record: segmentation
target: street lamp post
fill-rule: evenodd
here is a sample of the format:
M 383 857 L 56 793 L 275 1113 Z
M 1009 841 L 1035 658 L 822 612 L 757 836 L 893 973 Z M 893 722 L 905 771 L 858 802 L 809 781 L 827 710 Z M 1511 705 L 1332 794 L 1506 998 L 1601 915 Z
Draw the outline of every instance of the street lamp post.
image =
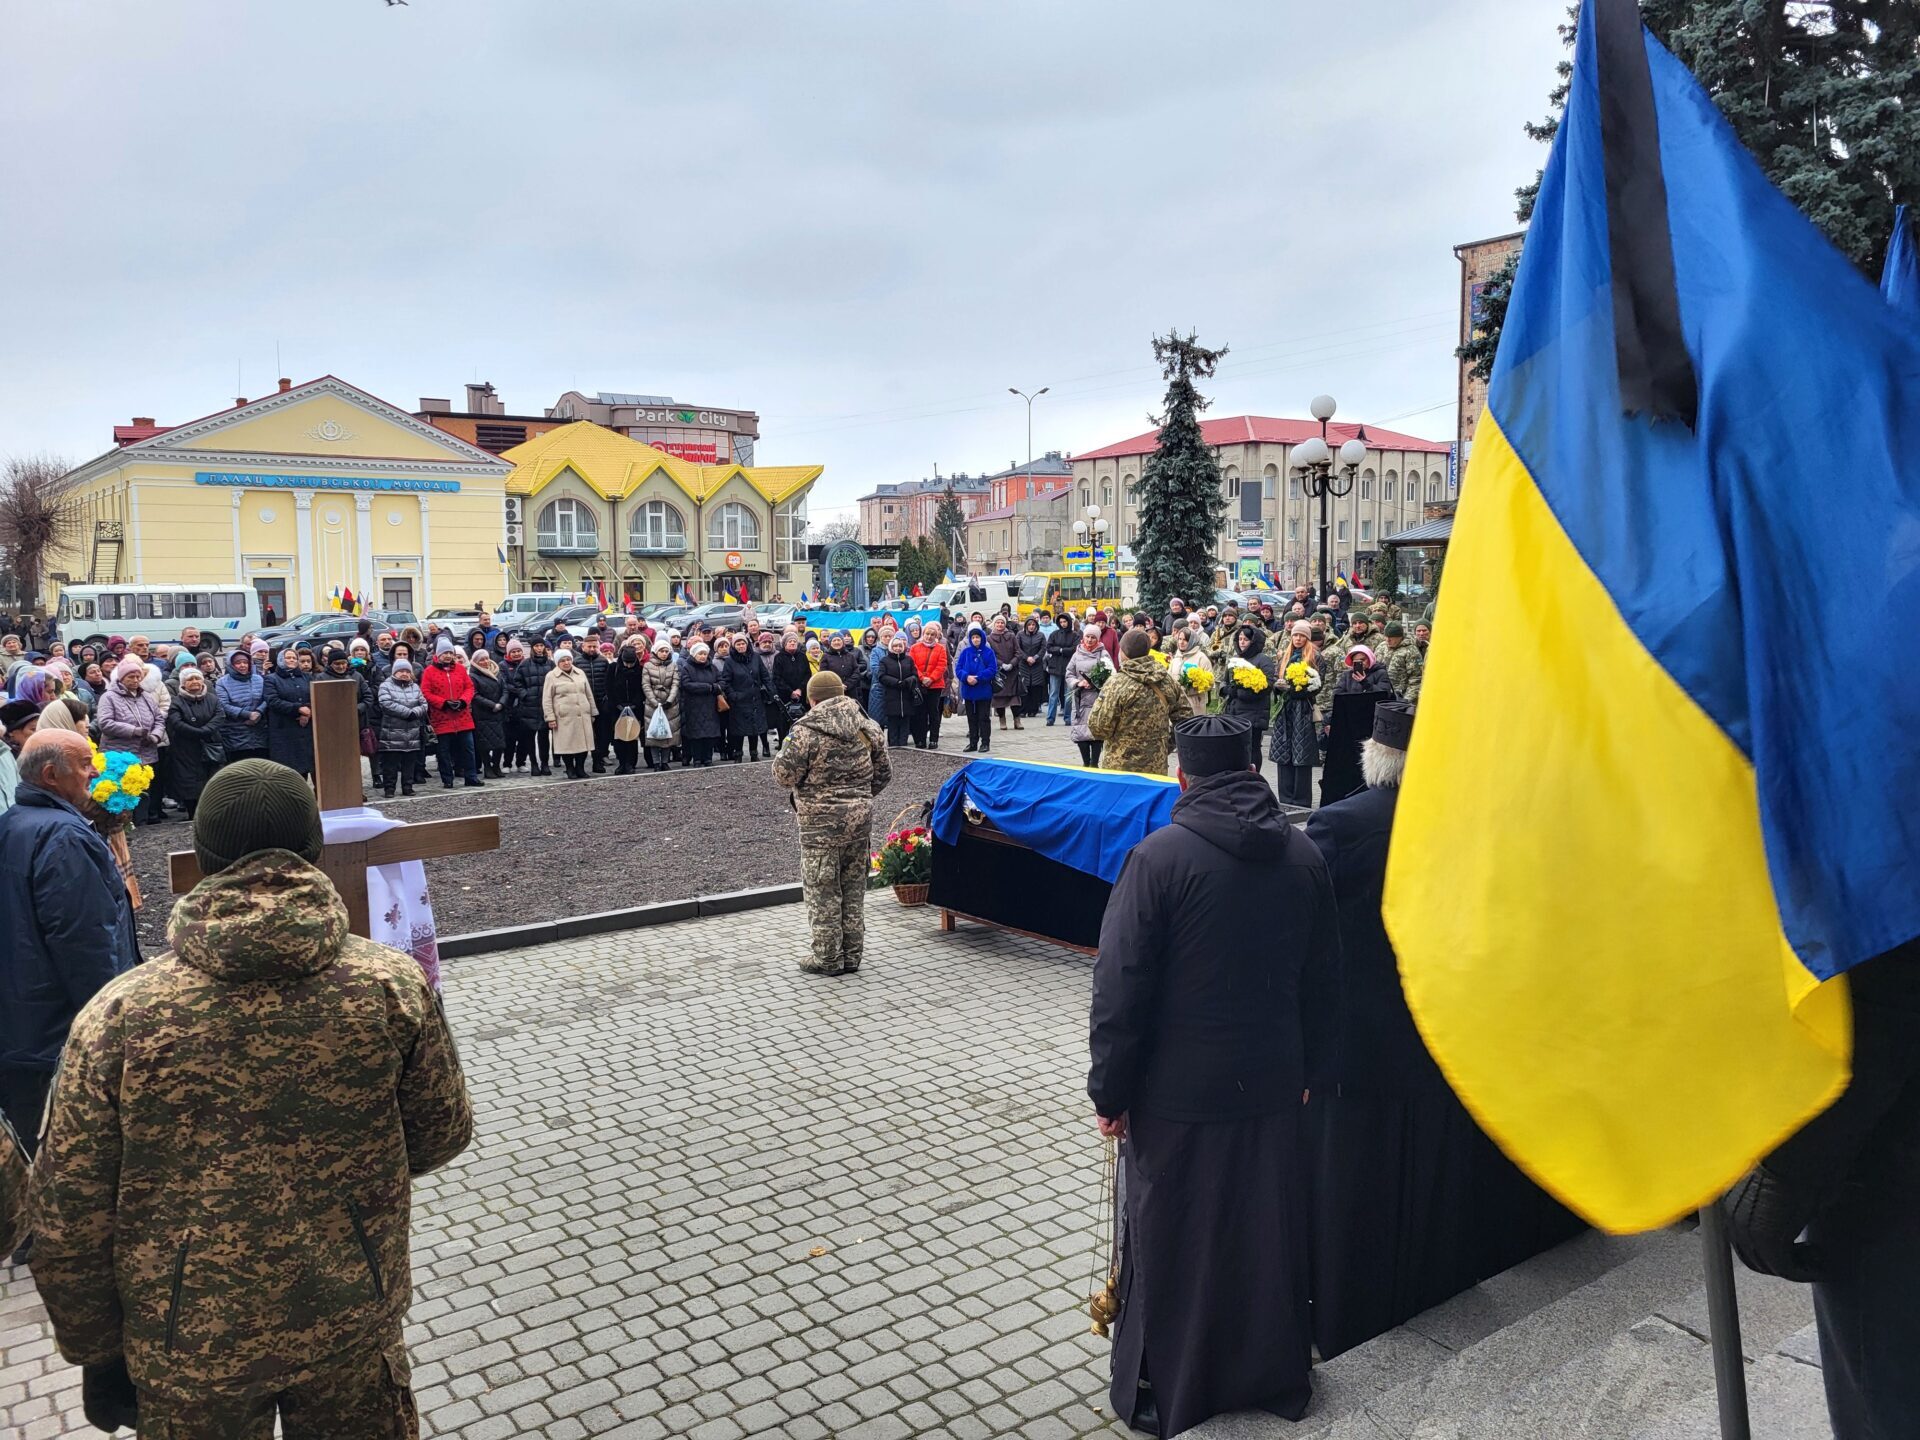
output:
M 1009 392 L 1026 401 L 1027 413 L 1027 440 L 1028 462 L 1026 475 L 1027 481 L 1027 488 L 1031 489 L 1031 470 L 1033 455 L 1032 407 L 1035 401 L 1041 396 L 1049 392 L 1050 388 L 1044 386 L 1031 394 L 1009 386 Z M 1029 543 L 1022 553 L 1022 568 L 1031 562 L 1031 548 Z M 1030 543 L 1030 529 L 1026 533 Z
M 1076 538 L 1089 545 L 1088 572 L 1089 590 L 1094 591 L 1096 585 L 1101 538 L 1109 532 L 1112 523 L 1102 515 L 1100 505 L 1090 504 L 1084 510 L 1084 519 L 1074 521 L 1073 528 Z M 1110 554 L 1110 572 L 1114 585 L 1114 599 L 1118 599 L 1117 582 L 1117 544 Z M 1089 599 L 1098 598 L 1090 594 Z
M 1356 438 L 1347 440 L 1336 453 L 1330 448 L 1327 438 L 1328 423 L 1338 408 L 1332 396 L 1320 395 L 1311 401 L 1311 412 L 1320 423 L 1321 435 L 1302 442 L 1294 448 L 1290 464 L 1300 477 L 1306 498 L 1319 500 L 1319 550 L 1318 597 L 1324 599 L 1328 593 L 1329 495 L 1342 497 L 1351 492 L 1359 466 L 1365 461 L 1366 443 Z

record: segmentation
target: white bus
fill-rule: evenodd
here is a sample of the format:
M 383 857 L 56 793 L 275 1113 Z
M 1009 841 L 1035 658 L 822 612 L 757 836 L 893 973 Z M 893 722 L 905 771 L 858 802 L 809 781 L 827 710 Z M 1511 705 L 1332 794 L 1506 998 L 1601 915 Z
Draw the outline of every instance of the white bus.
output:
M 258 593 L 250 585 L 160 585 L 135 583 L 100 585 L 84 584 L 68 585 L 61 590 L 56 613 L 59 638 L 70 647 L 87 643 L 103 644 L 110 635 L 143 635 L 156 642 L 178 642 L 183 630 L 191 626 L 231 647 L 241 635 L 261 628 Z

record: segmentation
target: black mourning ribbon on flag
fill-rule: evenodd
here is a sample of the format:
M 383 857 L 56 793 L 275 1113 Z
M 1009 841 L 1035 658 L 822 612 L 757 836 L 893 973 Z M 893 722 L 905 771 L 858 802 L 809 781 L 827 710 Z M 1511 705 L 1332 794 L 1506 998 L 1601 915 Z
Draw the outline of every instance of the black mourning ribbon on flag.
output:
M 1588 0 L 1593 10 L 1618 376 L 1624 412 L 1695 427 L 1699 385 L 1682 333 L 1665 183 L 1658 143 L 1658 120 L 1637 0 Z

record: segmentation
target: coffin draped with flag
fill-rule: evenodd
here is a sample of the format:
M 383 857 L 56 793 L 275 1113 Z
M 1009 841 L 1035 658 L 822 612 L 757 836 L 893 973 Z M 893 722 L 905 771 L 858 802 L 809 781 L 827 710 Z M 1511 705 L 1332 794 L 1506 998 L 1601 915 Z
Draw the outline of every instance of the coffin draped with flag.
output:
M 1429 1048 L 1475 1117 L 1535 1178 L 1597 1223 L 1620 1232 L 1659 1225 L 1707 1201 L 1842 1091 L 1849 1076 L 1848 969 L 1920 933 L 1920 669 L 1885 653 L 1880 627 L 1853 622 L 1861 602 L 1898 617 L 1920 606 L 1920 329 L 1901 317 L 1766 180 L 1687 71 L 1641 30 L 1631 6 L 1585 6 L 1567 104 L 1528 236 L 1462 495 L 1389 864 L 1385 910 L 1411 1005 Z M 1448 635 L 1487 615 L 1512 618 L 1496 665 Z M 1836 624 L 1829 602 L 1833 578 L 1845 577 L 1849 619 Z

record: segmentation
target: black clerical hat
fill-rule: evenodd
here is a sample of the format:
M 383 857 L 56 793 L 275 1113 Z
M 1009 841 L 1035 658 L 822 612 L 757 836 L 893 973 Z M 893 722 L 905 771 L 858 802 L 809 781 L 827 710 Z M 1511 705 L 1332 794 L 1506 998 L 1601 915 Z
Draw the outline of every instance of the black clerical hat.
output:
M 1251 727 L 1246 721 L 1219 715 L 1197 715 L 1180 722 L 1174 729 L 1180 769 L 1190 780 L 1235 770 L 1247 770 L 1252 766 Z
M 1388 701 L 1377 705 L 1374 712 L 1372 739 L 1375 743 L 1403 751 L 1409 748 L 1416 706 L 1405 701 Z

